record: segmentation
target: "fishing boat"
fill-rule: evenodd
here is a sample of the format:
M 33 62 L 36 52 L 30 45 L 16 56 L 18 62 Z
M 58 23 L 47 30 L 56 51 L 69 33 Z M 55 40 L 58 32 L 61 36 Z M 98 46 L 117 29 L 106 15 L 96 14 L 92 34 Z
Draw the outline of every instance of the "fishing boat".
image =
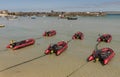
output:
M 96 51 L 94 50 L 92 54 L 89 56 L 87 60 L 88 62 L 93 60 L 98 59 L 101 63 L 101 64 L 105 65 L 109 63 L 109 61 L 113 58 L 115 54 L 113 50 L 110 48 L 103 48 L 101 49 Z
M 112 36 L 109 34 L 104 34 L 100 36 L 97 40 L 99 42 L 103 42 L 110 43 L 112 39 Z
M 43 36 L 47 36 L 50 37 L 56 35 L 56 31 L 54 30 L 50 30 L 52 31 L 45 31 L 43 34 Z
M 72 37 L 72 39 L 78 39 L 83 40 L 84 38 L 84 34 L 83 33 L 79 31 L 80 32 L 76 32 Z
M 14 42 L 11 44 L 7 45 L 6 49 L 7 48 L 9 48 L 14 50 L 26 47 L 34 44 L 35 42 L 35 40 L 31 38 L 29 39 L 23 40 L 18 42 Z
M 75 17 L 67 17 L 68 20 L 77 20 L 79 18 Z
M 47 49 L 45 51 L 46 56 L 47 55 L 53 53 L 54 53 L 58 56 L 59 55 L 63 52 L 66 51 L 64 50 L 68 48 L 68 47 L 67 43 L 65 41 L 61 41 L 56 44 L 53 44 L 49 45 Z

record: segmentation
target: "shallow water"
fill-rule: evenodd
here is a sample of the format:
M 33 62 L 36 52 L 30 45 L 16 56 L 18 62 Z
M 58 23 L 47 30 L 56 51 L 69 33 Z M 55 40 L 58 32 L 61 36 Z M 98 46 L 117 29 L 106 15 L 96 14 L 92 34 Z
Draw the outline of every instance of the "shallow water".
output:
M 0 40 L 1 38 L 0 45 L 0 70 L 2 70 L 8 67 L 25 61 L 30 60 L 43 54 L 44 54 L 44 50 L 47 48 L 50 43 L 55 43 L 59 41 L 63 40 L 67 41 L 71 39 L 73 34 L 78 31 L 80 31 L 84 33 L 84 40 L 72 40 L 68 45 L 68 49 L 59 56 L 55 56 L 55 54 L 48 55 L 34 60 L 30 62 L 22 64 L 13 68 L 0 72 L 0 77 L 51 77 L 65 77 L 69 76 L 69 74 L 78 68 L 80 68 L 78 70 L 73 73 L 70 77 L 99 77 L 119 77 L 120 75 L 120 63 L 118 58 L 119 58 L 120 50 L 119 46 L 120 40 L 120 23 L 119 25 L 120 19 L 120 15 L 116 16 L 117 15 L 107 15 L 109 16 L 99 17 L 79 17 L 78 20 L 73 20 L 59 19 L 56 17 L 38 17 L 35 19 L 31 19 L 28 17 L 19 17 L 18 19 L 12 20 L 7 20 L 4 18 L 0 18 L 0 22 L 1 24 L 5 24 L 5 27 L 0 29 Z M 114 58 L 110 61 L 108 65 L 104 66 L 102 66 L 99 62 L 95 63 L 91 62 L 87 63 L 86 62 L 87 57 L 91 54 L 95 47 L 97 43 L 96 41 L 98 37 L 98 34 L 104 34 L 102 33 L 107 33 L 111 34 L 113 38 L 111 42 L 112 43 L 101 43 L 98 48 L 108 47 L 112 48 L 115 52 L 116 54 Z M 5 50 L 6 45 L 10 42 L 9 41 L 13 39 L 17 41 L 22 40 L 28 38 L 34 38 L 37 40 L 36 41 L 35 45 L 27 47 L 17 50 L 14 51 L 9 49 Z M 42 34 L 46 31 L 50 30 L 53 29 L 57 31 L 57 35 L 49 38 L 45 38 L 37 39 L 36 38 L 42 37 Z

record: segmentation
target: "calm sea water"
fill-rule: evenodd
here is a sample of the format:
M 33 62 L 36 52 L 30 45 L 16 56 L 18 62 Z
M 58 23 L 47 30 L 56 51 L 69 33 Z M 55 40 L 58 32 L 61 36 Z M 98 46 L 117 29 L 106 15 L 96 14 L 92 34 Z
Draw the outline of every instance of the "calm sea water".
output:
M 79 17 L 78 20 L 73 21 L 64 19 L 59 19 L 55 17 L 48 17 L 42 18 L 44 17 L 38 17 L 35 19 L 31 19 L 28 17 L 19 17 L 18 19 L 12 20 L 7 20 L 4 18 L 0 18 L 0 24 L 5 24 L 5 27 L 0 29 L 0 38 L 7 39 L 23 39 L 29 37 L 35 37 L 39 36 L 38 37 L 42 35 L 44 31 L 51 30 L 51 29 L 55 29 L 57 31 L 58 35 L 65 37 L 67 37 L 71 38 L 71 35 L 77 31 L 80 31 L 86 34 L 89 34 L 93 36 L 95 35 L 95 36 L 100 33 L 109 33 L 113 35 L 119 35 L 120 31 L 119 28 L 120 30 L 120 23 L 119 25 L 120 19 L 120 15 L 106 15 L 108 16 L 98 17 Z

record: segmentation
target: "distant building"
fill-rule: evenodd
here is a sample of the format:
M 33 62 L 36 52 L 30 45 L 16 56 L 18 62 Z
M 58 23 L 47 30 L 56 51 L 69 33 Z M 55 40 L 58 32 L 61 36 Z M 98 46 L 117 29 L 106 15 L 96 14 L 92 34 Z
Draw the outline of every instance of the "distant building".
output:
M 9 14 L 8 10 L 1 10 L 0 13 L 0 17 L 3 17 L 8 16 L 8 12 Z
M 8 10 L 0 10 L 0 14 L 8 14 L 9 13 Z

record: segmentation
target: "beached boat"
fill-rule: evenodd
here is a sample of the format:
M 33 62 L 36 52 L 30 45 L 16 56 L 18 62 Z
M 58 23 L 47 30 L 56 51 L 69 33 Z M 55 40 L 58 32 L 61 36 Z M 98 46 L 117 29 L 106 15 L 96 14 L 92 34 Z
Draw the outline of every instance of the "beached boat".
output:
M 115 54 L 113 50 L 110 48 L 103 48 L 101 49 L 96 51 L 92 51 L 94 52 L 88 57 L 87 61 L 91 61 L 97 59 L 104 65 L 108 64 L 109 61 L 113 58 Z
M 75 17 L 67 17 L 68 20 L 77 20 L 79 18 Z
M 54 30 L 50 30 L 52 31 L 45 31 L 43 34 L 43 36 L 47 36 L 50 37 L 56 35 L 56 31 Z
M 104 34 L 100 36 L 97 40 L 99 42 L 103 42 L 110 43 L 112 39 L 112 36 L 109 34 Z
M 68 47 L 67 43 L 65 41 L 61 41 L 56 44 L 49 45 L 49 46 L 45 51 L 46 56 L 47 55 L 53 53 L 54 53 L 58 56 L 59 55 L 63 52 L 66 51 L 64 50 L 68 48 Z
M 76 32 L 72 37 L 72 39 L 78 39 L 83 40 L 84 38 L 84 34 L 81 32 Z
M 0 23 L 0 28 L 5 27 L 5 25 L 1 24 Z
M 11 44 L 7 45 L 7 48 L 13 49 L 14 50 L 22 48 L 27 46 L 32 45 L 35 43 L 35 40 L 31 38 L 29 39 L 24 40 L 17 42 L 15 42 Z

